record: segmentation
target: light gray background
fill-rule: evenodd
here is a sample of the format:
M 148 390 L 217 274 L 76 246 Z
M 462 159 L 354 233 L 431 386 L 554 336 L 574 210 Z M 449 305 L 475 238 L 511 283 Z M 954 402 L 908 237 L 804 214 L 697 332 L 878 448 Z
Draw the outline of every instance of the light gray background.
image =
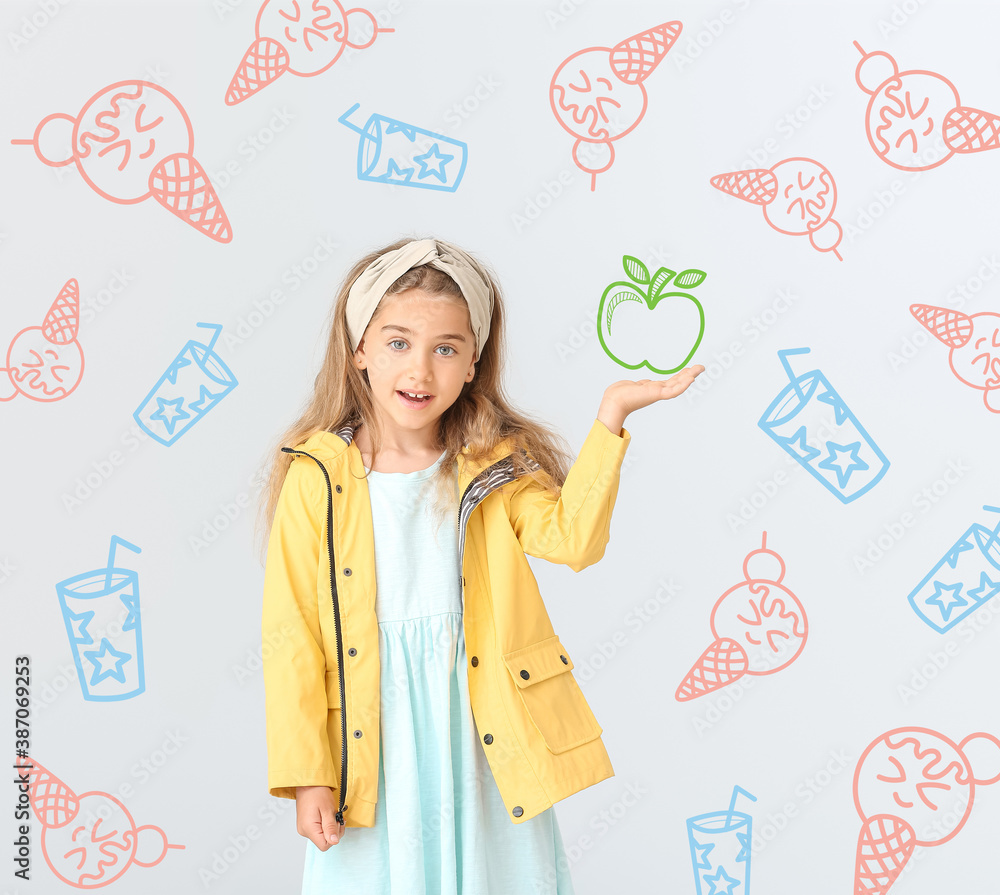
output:
M 251 512 L 245 511 L 204 551 L 190 546 L 226 505 L 255 494 L 254 475 L 272 439 L 293 419 L 313 384 L 335 287 L 357 256 L 402 234 L 437 234 L 479 253 L 495 265 L 507 294 L 510 334 L 509 390 L 519 406 L 555 424 L 578 451 L 609 383 L 650 374 L 622 369 L 605 355 L 591 327 L 604 286 L 621 276 L 621 255 L 709 272 L 698 292 L 709 322 L 697 356 L 711 388 L 639 411 L 625 422 L 631 436 L 606 556 L 583 573 L 531 560 L 556 630 L 574 656 L 577 676 L 602 726 L 616 776 L 555 806 L 567 848 L 591 837 L 572 865 L 577 892 L 694 892 L 684 819 L 725 807 L 736 783 L 755 794 L 755 830 L 793 802 L 797 814 L 752 861 L 752 890 L 763 895 L 851 891 L 859 822 L 850 777 L 867 743 L 897 725 L 931 726 L 957 741 L 976 730 L 1000 734 L 996 622 L 966 636 L 936 634 L 913 615 L 905 596 L 963 531 L 999 502 L 996 417 L 949 372 L 946 348 L 932 341 L 895 370 L 888 356 L 921 329 L 907 310 L 912 301 L 939 305 L 997 252 L 1000 151 L 958 158 L 917 178 L 883 164 L 867 144 L 853 41 L 950 78 L 968 105 L 1000 111 L 999 6 L 983 2 L 534 2 L 393 2 L 392 32 L 314 79 L 285 76 L 236 108 L 222 103 L 230 77 L 253 38 L 257 1 L 152 3 L 72 0 L 17 52 L 9 42 L 41 3 L 4 1 L 0 9 L 0 234 L 0 343 L 40 320 L 65 280 L 75 276 L 87 303 L 123 268 L 129 285 L 79 327 L 87 368 L 77 392 L 50 406 L 20 398 L 1 406 L 3 507 L 3 662 L 12 681 L 14 655 L 29 653 L 34 673 L 33 754 L 78 792 L 136 787 L 126 804 L 138 823 L 156 823 L 185 848 L 151 869 L 132 867 L 112 892 L 297 892 L 305 843 L 294 831 L 294 803 L 267 796 L 262 679 L 257 669 L 262 570 L 250 551 Z M 155 77 L 183 103 L 195 128 L 194 154 L 211 173 L 236 160 L 243 170 L 219 192 L 236 234 L 230 245 L 215 244 L 149 201 L 121 207 L 97 196 L 73 168 L 45 168 L 28 147 L 10 145 L 55 110 L 75 115 L 94 92 L 117 80 Z M 710 637 L 708 614 L 764 531 L 787 565 L 785 583 L 807 607 L 811 634 L 800 660 L 732 699 L 732 689 L 681 705 L 672 692 Z M 645 83 L 650 103 L 644 121 L 616 144 L 617 160 L 592 193 L 548 104 L 547 85 L 560 61 L 585 46 L 608 46 L 671 18 L 684 22 L 680 41 Z M 795 466 L 755 425 L 784 381 L 776 350 L 809 345 L 797 369 L 822 368 L 892 461 L 885 479 L 846 507 Z M 147 693 L 125 702 L 93 703 L 81 699 L 53 584 L 103 562 L 112 533 L 143 547 L 130 563 L 140 576 Z M 201 320 L 236 328 L 277 287 L 287 298 L 242 344 L 218 348 L 240 385 L 175 445 L 123 446 L 139 401 Z M 768 227 L 759 211 L 711 189 L 709 177 L 738 167 L 770 138 L 778 144 L 764 166 L 798 154 L 823 161 L 839 188 L 836 220 L 860 231 L 841 242 L 842 263 Z M 469 168 L 456 194 L 361 183 L 355 173 L 357 137 L 336 120 L 355 101 L 362 121 L 375 111 L 469 142 Z M 925 850 L 892 890 L 900 895 L 995 889 L 1000 786 L 979 788 L 969 824 L 951 843 Z M 126 459 L 81 507 L 67 513 L 61 497 L 117 448 Z M 853 559 L 908 510 L 918 520 L 874 567 L 860 574 Z M 726 519 L 781 469 L 790 479 L 748 524 L 735 530 Z M 206 887 L 198 874 L 252 825 L 261 832 L 251 849 Z M 3 891 L 54 892 L 64 888 L 44 865 L 35 824 L 34 881 L 17 885 L 5 863 Z M 951 640 L 958 652 L 914 699 L 897 690 Z M 912 503 L 952 461 L 969 468 L 928 513 Z M 562 195 L 520 232 L 512 217 L 562 175 Z M 323 238 L 337 251 L 294 290 L 290 272 Z M 746 331 L 782 289 L 797 299 L 758 339 Z M 680 590 L 638 629 L 628 613 L 654 596 L 663 581 Z M 850 763 L 810 800 L 800 794 L 836 751 Z M 137 770 L 174 733 L 186 739 L 179 751 L 145 780 Z M 291 120 L 255 158 L 246 147 L 279 111 Z M 990 280 L 964 310 L 1000 310 L 997 279 Z M 632 785 L 644 793 L 611 827 L 600 822 Z M 897 180 L 903 188 L 869 227 L 863 214 Z M 582 327 L 590 334 L 568 358 L 558 351 Z M 727 369 L 720 360 L 734 340 L 745 350 Z M 604 664 L 600 645 L 626 640 Z M 492 93 L 475 100 L 476 86 L 494 81 Z M 779 124 L 800 109 L 801 127 Z

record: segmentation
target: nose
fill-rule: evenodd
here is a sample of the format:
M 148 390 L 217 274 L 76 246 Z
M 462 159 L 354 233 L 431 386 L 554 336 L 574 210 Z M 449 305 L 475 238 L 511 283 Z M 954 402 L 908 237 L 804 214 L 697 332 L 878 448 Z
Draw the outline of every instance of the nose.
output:
M 430 364 L 427 358 L 418 352 L 413 352 L 409 377 L 411 381 L 418 384 L 427 381 L 430 377 Z

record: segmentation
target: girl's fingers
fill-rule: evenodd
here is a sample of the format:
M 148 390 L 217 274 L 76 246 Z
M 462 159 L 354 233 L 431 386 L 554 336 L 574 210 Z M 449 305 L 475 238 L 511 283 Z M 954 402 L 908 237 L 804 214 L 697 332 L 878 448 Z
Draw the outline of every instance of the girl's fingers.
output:
M 338 824 L 332 806 L 328 809 L 321 809 L 322 832 L 322 836 L 328 845 L 334 844 L 338 843 L 343 836 L 345 828 L 345 824 Z
M 331 817 L 324 820 L 323 829 L 324 838 L 331 844 L 337 844 L 344 835 L 345 828 L 345 824 L 337 824 L 335 818 Z

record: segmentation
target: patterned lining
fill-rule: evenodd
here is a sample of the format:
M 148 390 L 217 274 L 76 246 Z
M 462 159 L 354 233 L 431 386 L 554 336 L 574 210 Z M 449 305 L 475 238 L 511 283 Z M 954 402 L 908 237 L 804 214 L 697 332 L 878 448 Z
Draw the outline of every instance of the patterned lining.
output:
M 458 521 L 460 534 L 459 549 L 459 556 L 464 558 L 465 525 L 473 510 L 494 490 L 519 478 L 513 468 L 513 460 L 508 456 L 498 461 L 482 471 L 471 481 L 462 497 Z M 356 424 L 350 423 L 335 431 L 337 435 L 343 439 L 348 445 L 352 444 Z M 531 472 L 540 469 L 540 464 L 529 456 L 528 463 Z

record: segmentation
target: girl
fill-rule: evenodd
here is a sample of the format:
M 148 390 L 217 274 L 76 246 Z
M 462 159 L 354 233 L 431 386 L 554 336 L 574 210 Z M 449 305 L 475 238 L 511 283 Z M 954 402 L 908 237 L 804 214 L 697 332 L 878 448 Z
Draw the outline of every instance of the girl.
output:
M 400 240 L 360 260 L 349 272 L 336 301 L 326 354 L 308 409 L 282 437 L 262 509 L 267 541 L 263 612 L 269 792 L 296 801 L 297 831 L 308 839 L 302 892 L 507 894 L 574 892 L 552 803 L 614 775 L 597 722 L 572 674 L 571 655 L 553 630 L 525 553 L 581 570 L 600 559 L 605 551 L 622 461 L 631 436 L 622 426 L 628 412 L 682 393 L 703 367 L 689 368 L 664 381 L 622 381 L 611 384 L 575 463 L 549 428 L 511 408 L 502 388 L 505 307 L 495 277 L 469 253 L 439 239 Z

